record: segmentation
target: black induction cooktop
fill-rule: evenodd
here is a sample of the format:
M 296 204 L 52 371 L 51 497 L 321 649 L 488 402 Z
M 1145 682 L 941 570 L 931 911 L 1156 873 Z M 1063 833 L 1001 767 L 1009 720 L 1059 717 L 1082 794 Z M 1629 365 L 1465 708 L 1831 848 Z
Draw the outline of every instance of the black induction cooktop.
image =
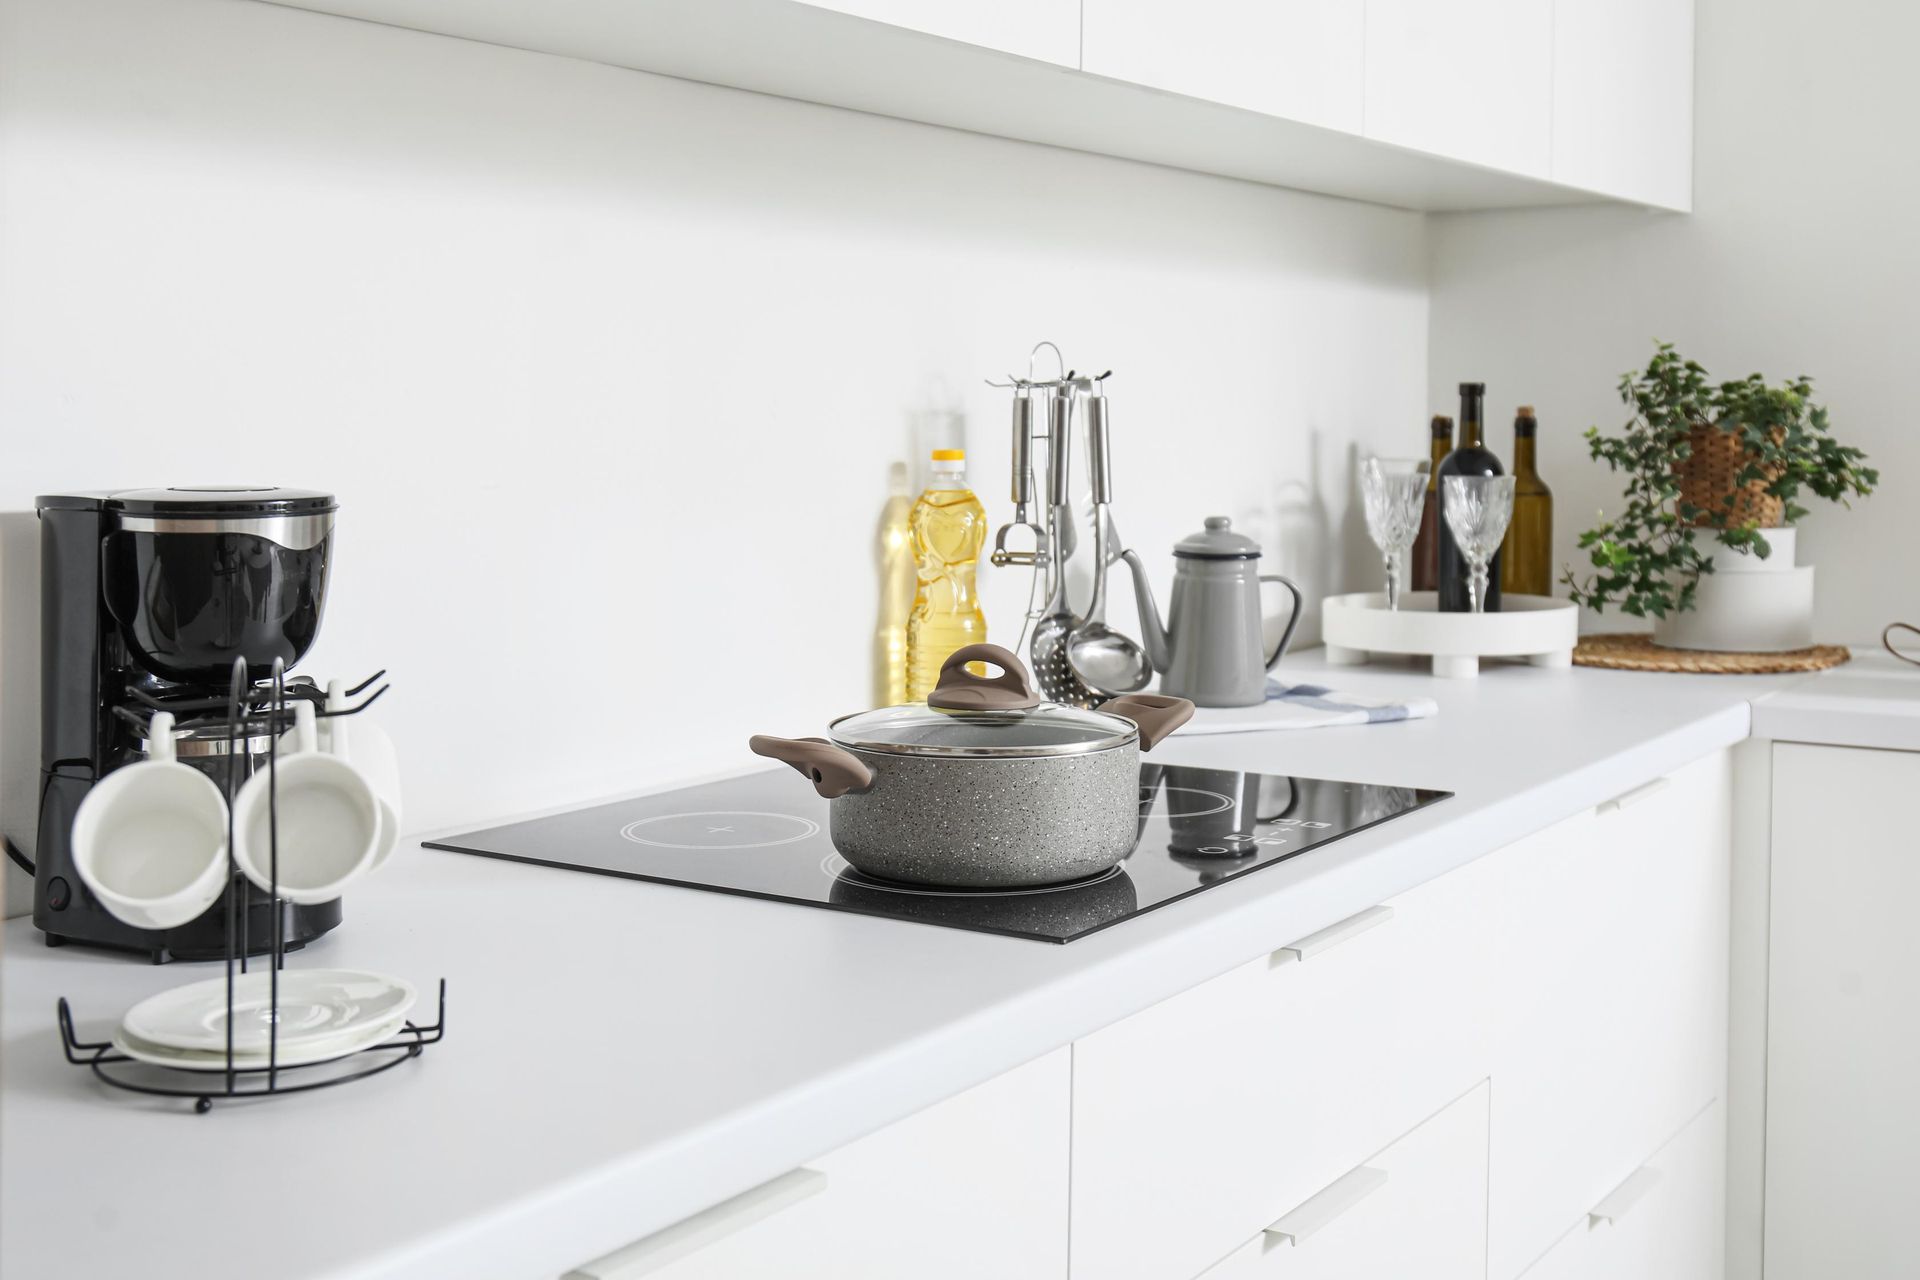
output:
M 1184 766 L 1145 764 L 1141 770 L 1139 840 L 1132 854 L 1111 872 L 1063 885 L 1015 890 L 944 890 L 877 880 L 853 869 L 836 853 L 828 829 L 828 803 L 779 769 L 425 842 L 432 848 L 1057 943 L 1072 940 L 1447 798 L 1448 792 Z

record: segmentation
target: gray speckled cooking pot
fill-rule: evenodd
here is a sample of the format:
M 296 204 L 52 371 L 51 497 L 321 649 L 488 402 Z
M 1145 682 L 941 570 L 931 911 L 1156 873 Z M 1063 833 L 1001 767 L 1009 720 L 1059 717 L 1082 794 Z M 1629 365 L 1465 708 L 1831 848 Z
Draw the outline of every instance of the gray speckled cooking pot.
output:
M 1139 756 L 1191 716 L 1192 703 L 1155 694 L 1113 699 L 1099 712 L 1040 702 L 1019 659 L 998 645 L 972 645 L 953 654 L 927 704 L 888 708 L 835 720 L 828 739 L 753 738 L 752 751 L 790 764 L 831 800 L 830 825 L 834 845 L 855 869 L 883 879 L 936 886 L 982 888 L 1042 885 L 1089 877 L 1117 864 L 1132 851 L 1138 836 Z M 985 662 L 1003 669 L 999 677 L 979 677 L 966 670 L 969 662 Z

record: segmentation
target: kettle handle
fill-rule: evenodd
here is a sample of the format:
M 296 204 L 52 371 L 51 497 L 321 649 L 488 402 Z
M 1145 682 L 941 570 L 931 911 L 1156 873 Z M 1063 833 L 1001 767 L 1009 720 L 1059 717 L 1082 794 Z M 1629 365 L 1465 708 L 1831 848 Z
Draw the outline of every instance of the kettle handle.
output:
M 1286 588 L 1292 598 L 1293 606 L 1284 631 L 1275 649 L 1266 659 L 1265 669 L 1271 671 L 1283 656 L 1300 621 L 1302 609 L 1302 596 L 1297 586 L 1284 576 L 1276 574 L 1263 574 L 1258 576 L 1261 583 L 1276 583 Z

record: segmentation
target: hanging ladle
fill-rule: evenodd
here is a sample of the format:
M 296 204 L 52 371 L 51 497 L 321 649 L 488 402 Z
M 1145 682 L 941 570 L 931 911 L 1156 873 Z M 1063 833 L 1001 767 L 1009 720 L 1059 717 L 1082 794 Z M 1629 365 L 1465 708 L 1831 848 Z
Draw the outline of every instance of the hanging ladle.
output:
M 1095 561 L 1093 592 L 1085 620 L 1073 628 L 1064 645 L 1068 664 L 1084 685 L 1107 698 L 1134 693 L 1146 688 L 1155 673 L 1147 654 L 1136 641 L 1106 625 L 1104 618 L 1107 573 L 1111 544 L 1116 542 L 1109 505 L 1111 494 L 1106 399 L 1096 388 L 1086 401 L 1089 461 L 1093 492 Z

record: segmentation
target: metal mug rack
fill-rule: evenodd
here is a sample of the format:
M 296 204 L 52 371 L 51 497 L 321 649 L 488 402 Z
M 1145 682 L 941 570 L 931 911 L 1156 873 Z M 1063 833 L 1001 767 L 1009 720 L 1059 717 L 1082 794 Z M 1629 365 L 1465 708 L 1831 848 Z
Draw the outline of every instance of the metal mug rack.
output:
M 225 1066 L 205 1072 L 138 1061 L 116 1051 L 110 1041 L 83 1041 L 76 1033 L 69 1000 L 58 999 L 57 1014 L 64 1056 L 70 1064 L 88 1067 L 105 1085 L 149 1096 L 193 1099 L 196 1114 L 210 1112 L 216 1099 L 259 1098 L 306 1092 L 368 1078 L 417 1057 L 444 1037 L 446 1022 L 446 980 L 439 980 L 436 1017 L 430 1026 L 407 1020 L 400 1031 L 380 1043 L 322 1061 L 283 1066 L 279 1062 L 279 974 L 285 966 L 284 903 L 279 895 L 278 856 L 277 766 L 279 737 L 294 723 L 283 661 L 275 658 L 267 687 L 250 685 L 246 660 L 236 657 L 227 696 L 183 701 L 159 699 L 131 687 L 128 695 L 155 711 L 227 711 L 227 796 L 237 793 L 244 730 L 265 729 L 267 738 L 269 869 L 272 929 L 268 954 L 271 1007 L 266 1066 L 236 1065 L 234 1047 L 234 993 L 236 973 L 248 973 L 247 912 L 238 908 L 248 884 L 234 857 L 234 817 L 229 803 L 227 839 L 228 881 L 222 902 L 225 915 L 224 957 L 227 999 Z M 320 717 L 354 716 L 373 704 L 390 686 L 385 684 L 358 704 L 333 710 L 315 709 Z M 385 675 L 384 669 L 346 692 L 356 698 Z M 317 690 L 292 685 L 292 697 L 313 700 Z M 115 711 L 146 727 L 135 712 L 118 706 Z

